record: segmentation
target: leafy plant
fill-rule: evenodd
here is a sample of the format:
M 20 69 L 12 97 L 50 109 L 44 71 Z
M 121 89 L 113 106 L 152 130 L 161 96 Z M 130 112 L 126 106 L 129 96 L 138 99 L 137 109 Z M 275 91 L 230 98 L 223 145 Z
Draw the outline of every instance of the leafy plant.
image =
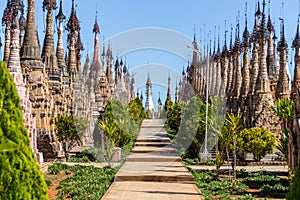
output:
M 276 147 L 284 156 L 287 161 L 288 157 L 288 141 L 289 135 L 288 122 L 293 120 L 294 116 L 295 108 L 295 103 L 293 100 L 285 99 L 279 99 L 275 101 L 275 104 L 272 108 L 274 112 L 275 112 L 282 122 L 283 128 L 282 133 L 281 131 L 279 143 Z
M 76 157 L 71 157 L 69 160 L 69 162 L 86 163 L 90 162 L 89 158 L 86 156 L 84 156 L 80 158 Z
M 108 168 L 98 168 L 91 166 L 82 166 L 76 165 L 69 168 L 74 174 L 74 175 L 63 180 L 58 187 L 59 190 L 57 199 L 61 199 L 62 200 L 68 198 L 76 200 L 87 199 L 93 200 L 100 199 L 105 193 L 110 186 L 113 181 L 114 176 L 118 169 Z
M 257 199 L 250 194 L 246 194 L 244 195 L 243 196 L 238 198 L 237 200 L 253 200 Z
M 266 194 L 271 197 L 278 198 L 283 198 L 285 197 L 287 192 L 289 191 L 289 187 L 288 186 L 284 186 L 279 183 L 273 186 L 269 185 L 264 185 L 260 188 L 261 192 L 262 193 Z
M 92 161 L 90 162 L 95 162 L 97 160 L 97 156 L 96 155 L 100 152 L 97 152 L 97 149 L 93 147 L 94 148 L 90 148 L 83 151 L 79 153 L 78 153 L 70 158 L 70 162 L 72 160 L 82 159 L 88 161 L 86 162 Z M 77 161 L 73 161 L 71 162 L 75 162 Z
M 245 179 L 244 183 L 249 186 L 249 187 L 254 189 L 258 189 L 265 185 L 269 185 L 273 186 L 278 183 L 280 182 L 280 178 L 270 175 L 266 174 L 263 172 L 259 172 L 257 173 L 253 173 L 249 174 L 249 176 L 245 178 Z
M 268 153 L 272 153 L 275 147 L 276 142 L 275 137 L 273 134 L 268 131 L 268 129 L 264 128 L 251 128 L 249 129 L 244 129 L 241 134 L 241 144 L 242 142 L 241 148 L 246 151 L 248 152 L 252 152 L 254 155 L 255 160 L 258 161 Z
M 296 169 L 295 173 L 293 177 L 290 185 L 290 189 L 286 197 L 287 200 L 295 200 L 300 197 L 300 162 L 298 162 L 298 165 Z
M 51 186 L 52 185 L 52 181 L 50 179 L 46 178 L 45 180 L 47 187 Z
M 48 169 L 48 173 L 51 174 L 58 174 L 62 171 L 71 168 L 67 165 L 62 163 L 57 162 L 55 163 L 54 164 L 49 166 Z
M 55 123 L 56 131 L 58 139 L 58 141 L 62 143 L 64 154 L 65 152 L 66 161 L 70 160 L 69 159 L 69 153 L 77 144 L 81 143 L 80 139 L 82 138 L 84 131 L 87 127 L 87 123 L 82 119 L 77 119 L 75 118 L 71 115 L 60 115 L 56 117 Z
M 199 153 L 204 140 L 205 132 L 205 113 L 206 107 L 199 97 L 193 97 L 186 102 L 180 102 L 181 112 L 181 123 L 176 136 L 173 141 L 173 143 L 176 147 L 182 154 L 183 158 L 198 158 Z

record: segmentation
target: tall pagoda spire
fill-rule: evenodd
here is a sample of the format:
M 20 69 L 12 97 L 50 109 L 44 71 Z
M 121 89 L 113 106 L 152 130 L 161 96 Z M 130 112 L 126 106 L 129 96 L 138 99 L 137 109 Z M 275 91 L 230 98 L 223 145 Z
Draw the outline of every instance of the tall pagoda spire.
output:
M 59 24 L 57 29 L 58 35 L 57 45 L 56 54 L 58 65 L 61 70 L 66 65 L 64 57 L 64 52 L 63 35 L 64 32 L 63 27 L 63 21 L 67 20 L 66 19 L 66 17 L 63 13 L 62 6 L 62 0 L 60 0 L 60 3 L 59 12 L 56 16 L 55 19 L 59 21 Z
M 267 38 L 266 32 L 267 32 L 265 24 L 265 4 L 266 6 L 265 0 L 263 0 L 263 8 L 261 28 L 259 34 L 259 67 L 258 76 L 256 81 L 255 90 L 253 98 L 253 102 L 251 102 L 254 112 L 250 114 L 253 116 L 252 126 L 259 127 L 266 127 L 275 134 L 278 134 L 280 131 L 279 119 L 278 118 L 272 109 L 272 107 L 274 104 L 274 100 L 270 86 L 270 82 L 267 69 L 266 55 L 267 47 L 266 42 Z
M 241 52 L 241 48 L 240 35 L 240 30 L 239 17 L 238 15 L 237 20 L 236 35 L 234 47 L 234 51 L 235 57 L 234 56 L 235 62 L 235 69 L 234 74 L 235 74 L 234 78 L 235 78 L 233 89 L 233 94 L 235 98 L 239 98 L 242 84 L 241 64 L 240 56 Z M 235 106 L 238 106 L 238 102 L 237 105 Z
M 22 2 L 22 6 L 20 10 L 21 10 L 21 15 L 19 19 L 19 23 L 20 35 L 20 47 L 21 47 L 23 43 L 24 37 L 26 26 L 26 19 L 24 15 L 24 5 Z
M 276 99 L 281 99 L 283 98 L 288 99 L 290 95 L 289 92 L 289 80 L 287 72 L 287 48 L 288 46 L 285 38 L 284 25 L 284 20 L 282 20 L 281 29 L 281 39 L 279 43 L 280 59 L 280 68 L 278 80 L 276 89 L 276 93 L 275 95 Z
M 169 74 L 168 79 L 168 85 L 167 98 L 168 100 L 172 100 L 171 86 L 171 79 Z
M 216 81 L 214 90 L 214 94 L 215 96 L 219 96 L 220 94 L 221 86 L 222 82 L 221 84 L 222 77 L 220 76 L 222 75 L 221 70 L 221 60 L 220 43 L 220 34 L 219 36 L 220 27 L 218 27 L 218 34 L 217 49 L 215 57 L 216 63 L 216 74 L 215 81 Z
M 274 60 L 273 41 L 272 34 L 274 31 L 274 27 L 271 20 L 270 13 L 270 0 L 269 1 L 268 15 L 267 30 L 268 36 L 267 43 L 268 41 L 267 54 L 267 62 L 268 72 L 270 79 L 274 79 L 276 75 L 276 70 Z
M 52 134 L 53 128 L 50 122 L 51 109 L 50 105 L 52 101 L 52 96 L 47 95 L 50 94 L 49 89 L 47 75 L 45 71 L 43 62 L 41 60 L 40 51 L 40 47 L 36 28 L 35 15 L 35 6 L 36 0 L 28 0 L 28 5 L 27 18 L 26 29 L 23 43 L 20 51 L 23 74 L 31 78 L 28 83 L 32 89 L 30 93 L 30 98 L 33 104 L 32 111 L 36 118 L 36 125 L 38 145 L 38 149 L 45 153 L 44 156 L 45 158 L 52 157 L 55 155 L 55 139 Z
M 24 38 L 23 44 L 21 50 L 21 60 L 25 59 L 32 60 L 36 60 L 34 59 L 40 60 L 40 48 L 38 40 L 37 32 L 36 27 L 35 16 L 35 12 L 34 7 L 36 0 L 28 0 L 28 1 L 27 22 L 25 35 Z M 40 68 L 41 66 L 37 67 Z
M 8 63 L 8 68 L 16 85 L 16 88 L 20 97 L 20 101 L 22 109 L 23 114 L 24 124 L 28 131 L 30 138 L 30 144 L 32 148 L 33 152 L 38 153 L 37 146 L 37 141 L 36 128 L 35 123 L 36 125 L 36 120 L 32 112 L 32 102 L 30 101 L 30 97 L 29 88 L 26 84 L 28 75 L 26 71 L 29 67 L 25 68 L 21 68 L 20 55 L 19 31 L 20 31 L 19 27 L 18 14 L 19 8 L 23 6 L 23 1 L 15 0 L 11 2 L 12 13 L 11 28 L 11 39 L 9 56 Z M 25 73 L 23 77 L 23 69 Z
M 76 14 L 75 9 L 75 5 L 74 0 L 72 0 L 72 4 L 71 13 L 68 21 L 66 26 L 66 30 L 69 31 L 68 42 L 68 47 L 69 51 L 68 56 L 68 70 L 71 72 L 71 76 L 75 76 L 77 68 L 76 55 L 76 49 L 75 44 L 76 46 L 76 40 L 77 34 L 80 29 L 79 21 Z
M 7 4 L 3 14 L 2 20 L 2 24 L 5 25 L 5 37 L 4 52 L 4 56 L 3 60 L 7 63 L 9 58 L 10 52 L 10 45 L 11 35 L 10 26 L 12 19 L 13 16 L 11 4 L 11 0 L 7 0 Z
M 154 104 L 152 98 L 152 83 L 150 78 L 150 74 L 148 72 L 148 78 L 146 84 L 146 95 L 145 110 L 150 112 L 150 114 L 154 114 L 155 108 L 154 109 Z M 141 101 L 142 99 L 142 93 L 141 95 Z
M 233 49 L 232 35 L 233 29 L 231 24 L 231 33 L 230 37 L 229 54 L 229 58 L 228 71 L 228 75 L 227 90 L 227 94 L 231 94 L 233 78 L 233 77 Z
M 228 77 L 228 60 L 229 54 L 227 46 L 227 35 L 226 24 L 226 20 L 225 23 L 225 36 L 224 45 L 222 50 L 221 59 L 221 71 L 223 83 L 222 81 L 221 86 L 220 96 L 223 98 L 226 96 L 227 89 Z
M 54 44 L 53 31 L 53 15 L 52 10 L 57 8 L 56 1 L 57 0 L 44 0 L 43 3 L 43 9 L 44 11 L 47 10 L 46 27 L 46 33 L 44 38 L 44 42 L 42 52 L 42 59 L 45 65 L 46 71 L 49 73 L 50 77 L 52 72 L 49 71 L 58 71 L 57 60 L 57 58 L 55 54 Z
M 259 53 L 259 70 L 255 88 L 255 91 L 264 92 L 270 92 L 270 83 L 268 75 L 266 59 L 266 39 L 265 20 L 265 0 L 263 0 L 263 9 L 261 26 L 259 34 L 260 41 L 259 46 L 260 44 Z
M 84 62 L 83 74 L 85 78 L 88 78 L 88 74 L 90 62 L 89 54 L 87 52 L 85 63 Z
M 130 83 L 130 100 L 134 100 L 135 98 L 135 92 L 133 91 L 135 91 L 134 87 L 135 81 L 134 77 L 132 77 Z
M 244 50 L 243 57 L 243 64 L 242 75 L 243 79 L 241 93 L 242 97 L 247 97 L 250 87 L 250 62 L 249 55 L 250 41 L 249 43 L 250 34 L 248 30 L 247 23 L 247 4 L 246 2 L 245 20 L 245 28 L 243 34 L 243 46 Z
M 295 103 L 295 114 L 294 119 L 293 121 L 289 123 L 290 131 L 289 150 L 288 161 L 288 166 L 293 169 L 295 169 L 298 163 L 300 156 L 300 145 L 299 138 L 300 132 L 299 127 L 297 124 L 299 125 L 300 111 L 300 57 L 299 52 L 300 44 L 299 23 L 299 19 L 300 15 L 298 15 L 298 18 L 296 34 L 292 45 L 295 50 L 294 59 L 294 78 L 292 84 L 292 89 L 291 98 Z
M 96 14 L 95 21 L 93 29 L 94 37 L 94 50 L 92 66 L 93 66 L 92 69 L 98 71 L 102 75 L 104 74 L 104 70 L 102 66 L 101 68 L 100 55 L 99 39 L 100 29 L 97 20 L 97 11 Z
M 77 40 L 75 45 L 76 51 L 76 56 L 77 72 L 81 73 L 80 72 L 82 71 L 81 66 L 81 51 L 83 51 L 84 50 L 83 43 L 82 44 L 80 29 L 79 30 L 77 34 Z
M 24 89 L 25 89 L 23 81 L 21 66 L 20 62 L 19 49 L 19 27 L 18 16 L 19 2 L 17 1 L 13 1 L 11 7 L 12 5 L 12 9 L 13 13 L 12 14 L 11 29 L 10 36 L 11 34 L 10 51 L 10 52 L 8 61 L 7 66 L 13 77 L 15 79 L 17 80 L 16 84 L 18 92 L 20 96 L 24 95 L 26 94 L 20 94 L 20 87 L 24 87 Z M 17 77 L 15 78 L 15 76 L 19 76 Z M 25 91 L 26 90 L 22 91 L 25 92 Z
M 295 92 L 297 91 L 295 90 L 300 88 L 300 54 L 299 48 L 300 50 L 300 43 L 299 22 L 299 18 L 298 16 L 297 28 L 295 37 L 292 45 L 295 50 L 294 59 L 294 66 L 295 64 L 294 71 L 294 77 L 292 87 L 293 92 Z

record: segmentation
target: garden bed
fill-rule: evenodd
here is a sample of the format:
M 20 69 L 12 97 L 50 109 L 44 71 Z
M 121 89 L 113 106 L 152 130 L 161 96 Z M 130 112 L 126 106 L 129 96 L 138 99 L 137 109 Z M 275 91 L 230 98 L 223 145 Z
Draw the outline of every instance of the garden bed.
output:
M 119 170 L 116 168 L 97 168 L 93 166 L 81 166 L 77 165 L 73 166 L 69 166 L 61 163 L 56 163 L 48 167 L 48 173 L 44 176 L 47 180 L 48 184 L 48 197 L 51 199 L 70 199 L 79 200 L 88 199 L 92 200 L 95 199 L 99 200 L 105 193 L 112 183 L 114 178 L 115 173 Z
M 214 170 L 196 170 L 190 169 L 191 172 L 199 189 L 205 198 L 209 200 L 218 199 L 238 199 L 240 200 L 245 199 L 249 200 L 258 198 L 261 199 L 267 198 L 274 199 L 284 199 L 289 188 L 289 183 L 286 177 L 282 177 L 281 172 L 277 175 L 274 171 L 272 174 L 262 171 L 262 172 L 249 173 L 244 171 L 237 171 L 237 181 L 235 182 L 235 186 L 233 186 L 234 180 L 224 173 L 225 171 L 218 176 Z

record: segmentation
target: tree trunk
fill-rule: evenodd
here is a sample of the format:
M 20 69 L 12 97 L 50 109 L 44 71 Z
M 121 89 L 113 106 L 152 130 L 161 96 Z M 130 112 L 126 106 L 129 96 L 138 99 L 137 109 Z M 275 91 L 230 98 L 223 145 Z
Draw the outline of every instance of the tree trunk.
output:
M 236 139 L 234 139 L 234 146 L 233 155 L 234 159 L 233 163 L 234 161 L 233 165 L 233 169 L 234 177 L 233 185 L 235 188 L 236 180 Z
M 229 153 L 228 144 L 226 144 L 226 150 L 227 158 L 228 164 L 230 162 Z M 230 165 L 229 167 L 229 177 L 231 183 L 231 178 Z

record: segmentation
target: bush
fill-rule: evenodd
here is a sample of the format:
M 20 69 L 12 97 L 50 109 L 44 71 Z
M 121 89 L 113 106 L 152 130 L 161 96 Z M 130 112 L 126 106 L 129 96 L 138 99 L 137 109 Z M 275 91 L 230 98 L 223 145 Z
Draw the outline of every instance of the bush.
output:
M 47 187 L 52 185 L 52 181 L 50 179 L 46 178 L 45 180 Z
M 242 144 L 242 148 L 241 149 L 246 151 L 248 152 L 252 152 L 256 161 L 260 161 L 267 153 L 272 153 L 276 145 L 275 136 L 271 133 L 265 128 L 251 128 L 249 129 L 244 129 L 241 133 L 241 137 L 240 139 Z
M 260 188 L 261 192 L 262 193 L 267 195 L 271 197 L 278 198 L 283 198 L 285 197 L 287 192 L 288 192 L 289 188 L 288 186 L 284 186 L 280 184 L 277 184 L 273 186 L 269 185 L 264 185 Z
M 278 183 L 280 182 L 280 178 L 274 176 L 268 175 L 263 172 L 259 172 L 257 173 L 249 174 L 249 176 L 245 179 L 244 183 L 249 186 L 249 187 L 254 189 L 258 189 L 265 185 L 269 185 L 273 186 Z
M 77 157 L 71 157 L 69 160 L 69 162 L 86 163 L 90 162 L 89 158 L 86 156 L 84 156 L 79 158 Z
M 298 164 L 295 174 L 292 179 L 290 186 L 290 190 L 287 195 L 287 197 L 286 195 L 287 200 L 295 200 L 299 199 L 300 195 L 300 162 L 298 162 Z
M 78 158 L 84 158 L 82 159 L 87 161 L 87 162 L 92 161 L 90 162 L 95 162 L 97 159 L 95 155 L 96 152 L 93 152 L 97 149 L 94 148 L 90 148 L 92 149 L 87 149 L 71 157 L 70 160 L 71 162 L 75 162 L 76 161 L 71 161 L 71 159 L 76 160 Z M 88 158 L 88 161 L 87 160 Z
M 67 165 L 62 163 L 57 163 L 59 162 L 55 163 L 52 165 L 48 167 L 48 173 L 51 174 L 58 174 L 62 171 L 71 168 Z
M 4 62 L 0 62 L 0 146 L 9 143 L 16 145 L 17 149 L 10 151 L 0 151 L 0 195 L 1 199 L 48 199 L 46 183 L 40 170 L 38 165 L 37 165 L 35 157 L 30 146 L 28 133 L 23 122 L 23 117 L 19 95 L 16 90 L 16 86 Z
M 251 194 L 246 194 L 241 197 L 236 200 L 255 200 L 255 196 L 254 198 Z

